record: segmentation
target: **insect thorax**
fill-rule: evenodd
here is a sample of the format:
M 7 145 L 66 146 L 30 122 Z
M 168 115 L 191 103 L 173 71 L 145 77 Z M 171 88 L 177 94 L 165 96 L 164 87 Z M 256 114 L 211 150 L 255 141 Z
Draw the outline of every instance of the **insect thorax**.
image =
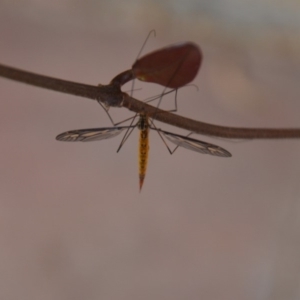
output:
M 138 129 L 142 131 L 147 130 L 149 126 L 148 120 L 146 116 L 142 115 L 140 115 L 140 118 L 138 124 Z

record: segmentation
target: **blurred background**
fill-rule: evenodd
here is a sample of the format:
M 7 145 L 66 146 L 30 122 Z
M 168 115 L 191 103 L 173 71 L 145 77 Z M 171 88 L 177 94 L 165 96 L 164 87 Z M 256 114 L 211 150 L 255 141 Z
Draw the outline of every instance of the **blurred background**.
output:
M 57 134 L 70 129 L 112 126 L 103 109 L 94 101 L 43 89 L 0 78 L 0 129 L 1 141 L 0 164 L 0 299 L 73 299 L 190 299 L 291 300 L 300 298 L 300 140 L 264 140 L 236 141 L 193 135 L 198 139 L 221 146 L 232 153 L 233 158 L 219 158 L 180 149 L 171 157 L 156 132 L 151 132 L 149 166 L 142 193 L 138 188 L 137 145 L 139 133 L 135 130 L 120 152 L 116 153 L 121 137 L 94 143 L 64 143 L 54 140 Z M 191 41 L 199 44 L 204 54 L 203 65 L 194 82 L 199 88 L 187 87 L 180 90 L 178 97 L 179 114 L 213 124 L 242 127 L 300 127 L 300 35 L 299 0 L 256 0 L 114 1 L 0 0 L 0 43 L 1 63 L 37 73 L 88 84 L 106 84 L 117 74 L 130 68 L 150 30 L 155 29 L 157 34 L 148 40 L 144 54 L 176 42 Z M 162 87 L 136 82 L 135 97 L 142 100 L 162 92 Z M 126 109 L 111 109 L 112 118 L 117 122 L 131 115 Z M 175 99 L 171 96 L 163 100 L 164 109 L 173 109 Z M 157 123 L 159 127 L 175 132 L 185 133 L 181 130 Z M 130 91 L 130 84 L 122 90 Z

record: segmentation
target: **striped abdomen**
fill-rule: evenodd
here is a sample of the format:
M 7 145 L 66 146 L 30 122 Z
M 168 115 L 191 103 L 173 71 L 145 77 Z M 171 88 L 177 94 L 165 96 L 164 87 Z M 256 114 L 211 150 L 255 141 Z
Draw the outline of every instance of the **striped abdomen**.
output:
M 140 117 L 139 126 L 140 131 L 139 148 L 139 179 L 140 191 L 141 191 L 146 173 L 147 165 L 148 161 L 149 145 L 149 128 L 148 119 L 145 115 L 141 115 Z

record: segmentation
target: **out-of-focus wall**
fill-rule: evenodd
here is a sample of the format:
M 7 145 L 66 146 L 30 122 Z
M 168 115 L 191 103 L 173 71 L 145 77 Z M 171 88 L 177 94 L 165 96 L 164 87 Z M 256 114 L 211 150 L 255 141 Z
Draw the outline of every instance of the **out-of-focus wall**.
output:
M 195 135 L 197 139 L 220 145 L 232 153 L 233 157 L 229 159 L 210 157 L 181 148 L 171 157 L 155 132 L 151 132 L 149 166 L 142 193 L 138 192 L 137 157 L 137 131 L 133 133 L 120 152 L 115 154 L 121 139 L 84 144 L 57 142 L 54 136 L 69 129 L 110 126 L 110 121 L 99 105 L 91 101 L 30 86 L 0 78 L 0 134 L 1 138 L 0 165 L 0 299 L 205 299 L 270 299 L 287 300 L 298 299 L 300 270 L 299 210 L 300 140 L 262 141 L 230 141 Z M 201 46 L 204 54 L 203 66 L 194 82 L 199 88 L 187 87 L 180 90 L 178 97 L 179 114 L 214 124 L 249 127 L 299 127 L 300 97 L 300 2 L 295 0 L 281 1 L 252 0 L 200 1 L 24 1 L 2 0 L 0 4 L 0 43 L 1 63 L 42 74 L 89 84 L 108 83 L 115 75 L 131 67 L 149 30 L 156 29 L 156 37 L 149 39 L 143 53 L 180 41 L 193 41 Z M 137 82 L 134 97 L 143 99 L 163 91 L 161 87 Z M 116 121 L 131 115 L 122 109 L 110 109 Z M 173 108 L 174 98 L 170 97 L 163 100 L 163 108 Z M 183 132 L 178 129 L 156 124 L 174 132 Z M 130 91 L 130 84 L 123 89 Z

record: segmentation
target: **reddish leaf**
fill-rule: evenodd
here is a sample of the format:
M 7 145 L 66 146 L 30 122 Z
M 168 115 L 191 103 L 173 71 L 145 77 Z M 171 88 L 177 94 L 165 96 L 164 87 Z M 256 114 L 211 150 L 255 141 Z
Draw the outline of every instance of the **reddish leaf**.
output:
M 202 54 L 200 49 L 195 43 L 187 42 L 169 46 L 165 48 L 155 51 L 137 60 L 132 67 L 132 71 L 135 79 L 136 78 L 143 81 L 156 83 L 171 88 L 178 88 L 183 86 L 192 81 L 197 74 L 202 61 Z

